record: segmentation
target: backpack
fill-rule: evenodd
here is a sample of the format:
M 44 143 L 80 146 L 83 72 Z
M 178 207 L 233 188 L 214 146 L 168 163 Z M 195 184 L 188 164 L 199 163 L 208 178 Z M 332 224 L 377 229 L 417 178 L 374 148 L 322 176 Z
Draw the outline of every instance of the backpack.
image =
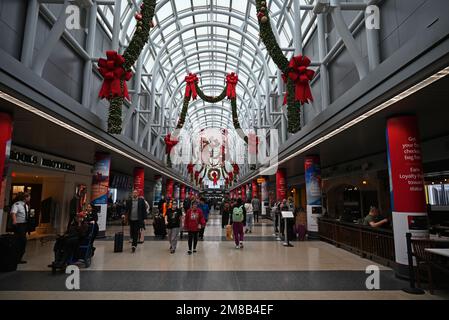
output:
M 233 217 L 233 222 L 242 222 L 244 218 L 243 213 L 243 209 L 241 205 L 240 207 L 233 208 L 233 212 L 232 219 Z

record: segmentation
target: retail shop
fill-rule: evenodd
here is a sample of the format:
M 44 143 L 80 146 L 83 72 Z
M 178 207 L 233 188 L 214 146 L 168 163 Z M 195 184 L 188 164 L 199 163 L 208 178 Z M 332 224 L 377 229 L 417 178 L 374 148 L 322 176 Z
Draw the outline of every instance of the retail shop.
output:
M 18 192 L 25 192 L 30 193 L 31 197 L 30 207 L 35 211 L 37 225 L 36 230 L 32 236 L 38 236 L 63 232 L 66 228 L 71 210 L 76 210 L 89 200 L 92 177 L 91 172 L 92 166 L 52 155 L 12 145 L 11 149 L 9 165 L 10 178 L 7 182 L 6 189 L 6 204 L 11 205 Z M 7 216 L 5 215 L 2 220 L 1 230 L 5 230 L 7 226 Z

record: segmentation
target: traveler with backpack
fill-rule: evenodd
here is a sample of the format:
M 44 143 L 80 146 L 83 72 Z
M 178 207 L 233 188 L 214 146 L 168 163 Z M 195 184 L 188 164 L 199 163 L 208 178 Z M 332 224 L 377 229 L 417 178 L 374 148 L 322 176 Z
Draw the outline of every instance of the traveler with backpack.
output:
M 233 209 L 232 216 L 233 230 L 235 243 L 236 245 L 236 249 L 243 248 L 243 244 L 244 234 L 243 230 L 246 219 L 246 211 L 241 198 L 239 198 L 236 204 Z
M 188 254 L 190 255 L 197 252 L 196 248 L 197 246 L 199 229 L 200 230 L 205 227 L 206 223 L 202 211 L 198 207 L 196 202 L 192 202 L 191 207 L 187 212 L 185 217 L 184 226 L 188 233 L 188 249 L 189 247 Z

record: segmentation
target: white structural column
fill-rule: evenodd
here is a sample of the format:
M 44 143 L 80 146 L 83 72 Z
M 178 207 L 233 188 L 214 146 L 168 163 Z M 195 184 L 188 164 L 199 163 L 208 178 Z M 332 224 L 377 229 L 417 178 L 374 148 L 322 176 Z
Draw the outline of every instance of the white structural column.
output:
M 324 14 L 320 14 L 317 18 L 318 43 L 319 53 L 319 60 L 321 61 L 320 70 L 321 101 L 321 111 L 327 108 L 330 102 L 329 78 L 329 74 L 328 70 L 327 65 L 324 61 L 324 59 L 327 53 L 327 48 L 325 36 L 325 18 Z
M 53 26 L 50 32 L 48 37 L 45 42 L 45 44 L 39 51 L 32 65 L 32 69 L 39 75 L 42 75 L 43 70 L 46 63 L 49 57 L 55 46 L 64 32 L 66 23 L 66 9 L 69 4 L 69 0 L 65 0 L 63 5 L 59 16 L 56 22 Z
M 87 54 L 92 58 L 94 54 L 95 40 L 96 29 L 97 17 L 97 4 L 95 0 L 92 5 L 89 9 L 88 24 L 88 33 L 86 43 L 86 48 Z M 89 108 L 90 106 L 91 93 L 92 83 L 92 65 L 93 67 L 92 59 L 86 59 L 84 66 L 83 76 L 82 95 L 82 104 Z
M 332 5 L 331 15 L 337 31 L 344 43 L 346 47 L 356 66 L 360 79 L 365 78 L 368 73 L 368 69 L 366 65 L 363 60 L 361 53 L 357 47 L 356 43 L 353 36 L 349 30 L 343 18 L 342 14 L 339 0 L 331 0 L 331 7 Z
M 120 20 L 121 6 L 122 0 L 115 0 L 114 11 L 113 29 L 112 34 L 112 49 L 118 52 L 119 50 L 119 38 L 120 34 L 121 18 Z
M 21 61 L 26 67 L 30 67 L 32 63 L 36 33 L 37 24 L 38 20 L 39 12 L 39 4 L 38 0 L 29 0 L 28 3 L 27 13 L 24 34 L 22 51 L 21 56 Z

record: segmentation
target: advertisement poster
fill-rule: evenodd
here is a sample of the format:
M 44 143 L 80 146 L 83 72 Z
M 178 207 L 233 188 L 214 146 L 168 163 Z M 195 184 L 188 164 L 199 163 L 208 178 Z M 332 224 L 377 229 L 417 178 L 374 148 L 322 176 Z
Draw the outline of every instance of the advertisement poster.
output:
M 134 169 L 134 185 L 133 189 L 138 191 L 139 192 L 139 196 L 143 197 L 144 195 L 144 168 L 141 168 L 137 167 L 135 168 Z
M 154 175 L 155 183 L 153 191 L 153 202 L 158 202 L 161 200 L 162 194 L 162 176 L 158 175 L 156 175 L 155 177 Z
M 305 179 L 307 199 L 307 205 L 316 205 L 321 206 L 321 175 L 320 160 L 318 156 L 310 156 L 305 158 Z
M 0 227 L 0 231 L 3 230 L 3 221 L 5 221 L 5 225 L 7 220 L 3 218 L 3 210 L 4 206 L 5 194 L 8 171 L 8 163 L 11 149 L 12 125 L 13 127 L 12 119 L 10 115 L 4 113 L 0 113 Z
M 180 192 L 180 200 L 183 201 L 186 197 L 186 187 L 185 185 L 181 185 Z
M 284 199 L 286 199 L 287 187 L 286 183 L 285 170 L 281 169 L 277 169 L 279 170 L 276 173 L 276 197 L 277 201 L 281 201 Z
M 174 181 L 171 179 L 167 179 L 166 186 L 166 200 L 171 199 L 173 198 L 174 188 Z
M 93 168 L 92 189 L 92 201 L 94 205 L 98 207 L 98 219 L 99 231 L 101 232 L 106 230 L 107 206 L 109 187 L 109 177 L 110 171 L 111 157 L 109 154 L 101 153 L 95 153 L 95 163 Z
M 417 118 L 411 114 L 410 116 L 401 116 L 388 119 L 386 132 L 387 140 L 387 146 L 388 166 L 390 182 L 390 190 L 395 248 L 396 262 L 400 265 L 408 265 L 408 260 L 405 236 L 409 231 L 414 238 L 424 238 L 428 237 L 428 222 L 426 206 L 421 150 Z

